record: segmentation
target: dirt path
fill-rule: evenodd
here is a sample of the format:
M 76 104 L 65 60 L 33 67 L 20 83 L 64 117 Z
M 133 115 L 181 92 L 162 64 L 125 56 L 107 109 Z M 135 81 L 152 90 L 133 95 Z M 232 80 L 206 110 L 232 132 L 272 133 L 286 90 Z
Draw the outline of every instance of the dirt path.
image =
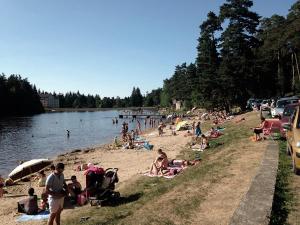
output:
M 191 224 L 203 224 L 207 225 L 212 224 L 212 225 L 219 224 L 228 224 L 235 210 L 238 206 L 243 197 L 247 192 L 251 184 L 252 179 L 254 178 L 259 168 L 260 162 L 264 154 L 264 152 L 268 143 L 266 141 L 259 143 L 243 143 L 237 144 L 238 148 L 232 158 L 231 165 L 224 169 L 226 176 L 220 179 L 215 185 L 211 187 L 207 194 L 207 196 L 194 215 Z

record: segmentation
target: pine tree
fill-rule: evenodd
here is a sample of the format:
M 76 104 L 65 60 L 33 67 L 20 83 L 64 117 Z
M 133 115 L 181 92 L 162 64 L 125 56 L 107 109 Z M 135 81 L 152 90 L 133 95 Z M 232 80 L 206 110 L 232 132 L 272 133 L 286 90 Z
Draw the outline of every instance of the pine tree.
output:
M 257 88 L 257 78 L 253 69 L 255 60 L 253 52 L 258 46 L 259 42 L 255 35 L 257 34 L 257 27 L 259 23 L 259 17 L 256 13 L 249 10 L 253 3 L 251 0 L 227 0 L 227 3 L 223 4 L 220 9 L 220 17 L 222 21 L 228 20 L 229 24 L 225 31 L 221 34 L 221 53 L 222 61 L 220 66 L 219 73 L 221 80 L 221 89 L 224 96 L 224 102 L 227 109 L 234 105 L 239 106 L 244 110 L 246 101 Z
M 196 60 L 197 66 L 197 74 L 199 81 L 199 85 L 193 91 L 193 103 L 196 105 L 201 105 L 207 108 L 212 108 L 218 106 L 218 102 L 220 101 L 220 97 L 221 93 L 218 91 L 220 90 L 218 82 L 217 71 L 219 64 L 219 60 L 216 45 L 217 45 L 217 41 L 215 37 L 215 32 L 221 30 L 221 24 L 219 19 L 213 12 L 209 12 L 207 16 L 207 20 L 202 23 L 201 28 L 200 38 L 198 40 L 198 45 L 197 49 L 198 51 L 198 55 Z
M 130 99 L 132 108 L 133 107 L 139 107 L 143 106 L 143 97 L 141 93 L 139 88 L 137 87 L 138 88 L 133 87 L 132 93 Z

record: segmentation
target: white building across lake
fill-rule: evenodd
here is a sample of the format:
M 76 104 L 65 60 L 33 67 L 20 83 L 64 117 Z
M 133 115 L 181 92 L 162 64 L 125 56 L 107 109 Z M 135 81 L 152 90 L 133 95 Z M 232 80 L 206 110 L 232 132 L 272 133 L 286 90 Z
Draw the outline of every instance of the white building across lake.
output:
M 42 104 L 44 107 L 45 108 L 59 108 L 59 98 L 50 94 L 39 94 L 40 96 L 40 100 Z

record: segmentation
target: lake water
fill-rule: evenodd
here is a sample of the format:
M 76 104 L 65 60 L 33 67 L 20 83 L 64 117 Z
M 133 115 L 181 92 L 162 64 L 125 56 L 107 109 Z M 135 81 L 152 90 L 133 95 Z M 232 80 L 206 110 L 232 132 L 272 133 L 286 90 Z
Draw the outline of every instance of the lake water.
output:
M 118 124 L 113 124 L 112 119 L 119 116 L 118 110 L 110 110 L 108 111 L 84 112 L 74 112 L 46 113 L 29 117 L 17 117 L 0 119 L 0 174 L 6 176 L 13 169 L 17 166 L 20 160 L 30 160 L 36 158 L 51 158 L 57 155 L 74 149 L 98 146 L 105 143 L 111 142 L 115 136 L 119 136 L 122 124 L 125 121 L 129 122 L 129 129 L 136 128 L 136 121 L 131 122 L 131 119 L 119 119 Z M 68 138 L 66 130 L 70 130 L 70 135 Z M 144 111 L 144 113 L 151 114 L 153 111 Z M 144 121 L 141 121 L 142 128 L 144 128 Z

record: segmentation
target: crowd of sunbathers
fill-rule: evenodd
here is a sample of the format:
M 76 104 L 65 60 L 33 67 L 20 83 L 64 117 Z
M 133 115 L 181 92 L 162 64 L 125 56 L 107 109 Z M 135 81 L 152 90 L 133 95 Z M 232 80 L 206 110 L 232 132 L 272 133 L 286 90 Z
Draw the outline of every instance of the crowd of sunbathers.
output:
M 215 125 L 219 125 L 223 123 L 228 120 L 230 120 L 234 118 L 235 117 L 231 115 L 225 111 L 209 111 L 211 112 L 202 113 L 201 117 L 200 115 L 201 120 L 209 120 L 213 121 L 214 126 Z
M 146 148 L 147 150 L 151 150 L 153 146 L 149 144 L 150 143 L 146 140 L 140 137 L 140 135 L 142 132 L 141 128 L 141 124 L 139 120 L 137 120 L 137 128 L 134 130 L 133 128 L 129 133 L 128 123 L 124 121 L 122 125 L 121 136 L 121 137 L 123 144 L 119 143 L 118 139 L 119 138 L 115 137 L 114 142 L 115 146 L 118 147 L 123 147 L 123 149 L 132 149 L 137 148 L 135 149 Z M 163 130 L 165 127 L 164 122 L 163 124 L 162 119 L 159 120 L 161 120 L 157 125 L 158 135 L 161 136 L 164 134 Z M 148 118 L 150 119 L 145 118 L 145 127 L 146 129 L 146 124 L 149 120 L 150 126 L 151 127 L 157 126 L 156 125 L 156 119 Z

